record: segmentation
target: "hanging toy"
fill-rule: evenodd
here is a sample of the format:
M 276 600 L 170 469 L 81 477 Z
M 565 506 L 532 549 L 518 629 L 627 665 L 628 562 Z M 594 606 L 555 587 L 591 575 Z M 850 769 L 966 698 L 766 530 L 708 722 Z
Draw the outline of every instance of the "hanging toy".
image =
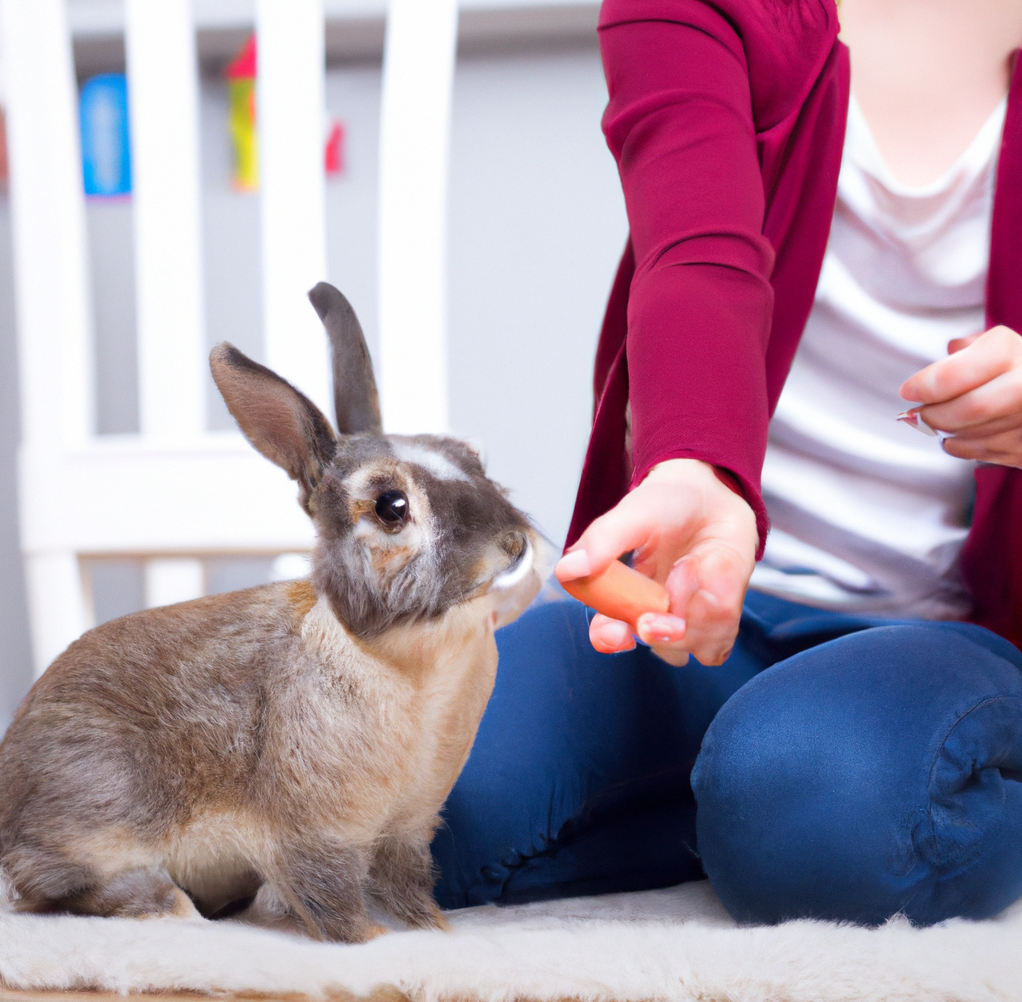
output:
M 256 97 L 257 53 L 256 36 L 252 33 L 224 73 L 227 81 L 229 102 L 229 126 L 233 149 L 233 165 L 232 184 L 235 189 L 241 191 L 256 191 L 259 182 L 258 147 L 256 124 Z

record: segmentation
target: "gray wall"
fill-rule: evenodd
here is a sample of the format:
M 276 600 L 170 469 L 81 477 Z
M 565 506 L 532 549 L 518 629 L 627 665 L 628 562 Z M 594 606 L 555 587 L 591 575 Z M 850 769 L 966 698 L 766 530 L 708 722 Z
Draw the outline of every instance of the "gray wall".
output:
M 598 127 L 607 94 L 596 47 L 588 49 L 459 60 L 455 89 L 450 209 L 450 307 L 451 409 L 453 430 L 482 441 L 493 477 L 511 488 L 516 502 L 531 514 L 552 540 L 560 544 L 567 530 L 591 415 L 590 377 L 595 342 L 614 270 L 626 238 L 626 222 L 615 167 Z
M 576 45 L 461 56 L 455 83 L 450 200 L 449 289 L 450 390 L 453 430 L 482 444 L 492 473 L 558 544 L 566 532 L 590 417 L 589 379 L 596 332 L 627 227 L 615 169 L 598 129 L 606 92 L 596 47 Z M 256 357 L 262 358 L 258 197 L 231 190 L 226 91 L 218 76 L 209 76 L 202 86 L 204 225 L 207 333 L 210 344 L 226 338 Z M 331 66 L 326 87 L 328 112 L 347 126 L 347 170 L 327 184 L 328 278 L 348 294 L 360 316 L 373 352 L 377 343 L 376 270 L 376 182 L 381 66 L 373 61 Z M 138 429 L 130 202 L 93 203 L 87 207 L 97 341 L 98 429 L 102 434 Z M 14 470 L 17 416 L 7 214 L 0 213 L 0 559 L 0 726 L 23 693 L 29 681 L 27 621 L 17 539 Z M 105 561 L 91 568 L 97 611 L 101 620 L 141 606 L 141 566 L 130 561 Z M 269 561 L 220 559 L 207 562 L 207 588 L 211 591 L 265 580 Z M 210 427 L 231 427 L 230 417 L 209 381 Z

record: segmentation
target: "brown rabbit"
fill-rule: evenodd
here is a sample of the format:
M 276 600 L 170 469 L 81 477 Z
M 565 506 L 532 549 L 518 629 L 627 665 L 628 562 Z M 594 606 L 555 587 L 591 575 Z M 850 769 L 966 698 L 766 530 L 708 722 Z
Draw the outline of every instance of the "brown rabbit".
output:
M 224 342 L 211 352 L 212 374 L 239 426 L 255 447 L 299 482 L 300 501 L 318 531 L 311 579 L 275 584 L 126 616 L 88 632 L 57 658 L 23 702 L 0 748 L 0 905 L 17 910 L 128 916 L 217 914 L 255 900 L 257 908 L 299 920 L 314 937 L 359 943 L 380 930 L 367 919 L 367 896 L 412 926 L 444 925 L 432 896 L 434 876 L 429 848 L 440 808 L 466 760 L 496 675 L 494 630 L 519 614 L 539 589 L 539 537 L 500 487 L 487 478 L 475 453 L 453 437 L 383 435 L 370 359 L 355 313 L 339 291 L 322 282 L 309 294 L 331 340 L 338 430 L 294 387 Z

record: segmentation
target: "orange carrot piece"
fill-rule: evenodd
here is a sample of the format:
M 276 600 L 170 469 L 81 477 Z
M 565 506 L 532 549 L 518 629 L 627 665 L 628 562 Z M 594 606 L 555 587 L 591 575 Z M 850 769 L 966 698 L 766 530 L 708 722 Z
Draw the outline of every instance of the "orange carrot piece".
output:
M 603 574 L 560 582 L 568 593 L 591 608 L 612 618 L 626 622 L 635 630 L 638 618 L 645 612 L 666 613 L 669 608 L 669 594 L 663 586 L 621 562 L 615 559 Z

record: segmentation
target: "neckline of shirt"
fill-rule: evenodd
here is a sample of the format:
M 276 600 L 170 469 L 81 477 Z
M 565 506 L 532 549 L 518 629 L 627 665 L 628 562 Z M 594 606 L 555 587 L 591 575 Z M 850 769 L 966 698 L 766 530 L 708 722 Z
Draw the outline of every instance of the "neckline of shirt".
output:
M 877 180 L 892 194 L 907 198 L 931 198 L 949 189 L 964 177 L 974 177 L 988 167 L 999 147 L 1007 108 L 1007 94 L 1000 100 L 972 140 L 951 166 L 933 181 L 923 185 L 911 185 L 901 182 L 894 176 L 882 155 L 860 106 L 853 92 L 850 96 L 845 151 L 845 156 L 851 159 L 857 167 Z

